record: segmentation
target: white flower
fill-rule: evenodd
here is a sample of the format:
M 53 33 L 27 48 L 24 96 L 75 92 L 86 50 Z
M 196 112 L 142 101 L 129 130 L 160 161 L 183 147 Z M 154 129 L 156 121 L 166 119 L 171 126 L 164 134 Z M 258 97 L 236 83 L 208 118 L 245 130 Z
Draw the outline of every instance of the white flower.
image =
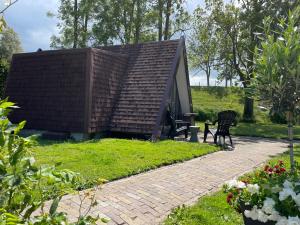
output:
M 236 187 L 237 188 L 241 189 L 246 188 L 246 187 L 245 183 L 241 181 L 236 181 L 238 180 L 235 179 L 231 180 L 225 183 L 227 184 L 229 189 Z
M 247 186 L 247 190 L 252 194 L 258 194 L 259 192 L 259 188 L 260 188 L 258 184 L 253 184 L 255 185 L 251 184 L 250 184 Z
M 281 217 L 277 222 L 275 225 L 287 225 L 288 223 L 288 221 L 286 217 Z
M 242 189 L 246 188 L 246 184 L 244 182 L 240 181 L 238 181 L 237 186 L 237 188 Z
M 258 221 L 265 223 L 268 221 L 268 215 L 266 215 L 263 211 L 259 209 L 257 212 L 258 212 Z
M 273 210 L 271 214 L 271 215 L 268 216 L 268 220 L 274 221 L 278 221 L 282 218 L 279 213 L 275 210 Z
M 284 201 L 286 199 L 290 196 L 294 199 L 296 197 L 296 193 L 290 188 L 282 188 L 284 189 L 280 192 L 279 193 L 279 199 L 280 201 Z
M 297 205 L 298 206 L 300 206 L 300 194 L 297 194 L 297 195 L 293 197 L 293 199 Z
M 232 180 L 231 180 L 227 182 L 226 183 L 226 184 L 228 187 L 230 189 L 237 186 L 238 181 L 234 179 Z
M 298 216 L 294 217 L 290 217 L 289 216 L 288 221 L 287 225 L 300 225 L 300 220 Z
M 266 199 L 263 204 L 262 210 L 266 213 L 268 214 L 272 214 L 273 210 L 274 212 L 275 201 L 271 198 L 266 198 Z
M 291 188 L 292 190 L 293 186 L 293 185 L 290 181 L 286 180 L 285 181 L 283 184 L 284 188 Z
M 246 210 L 245 209 L 244 214 L 247 218 L 251 218 L 253 220 L 257 220 L 258 218 L 258 213 L 257 206 L 255 206 L 250 210 Z

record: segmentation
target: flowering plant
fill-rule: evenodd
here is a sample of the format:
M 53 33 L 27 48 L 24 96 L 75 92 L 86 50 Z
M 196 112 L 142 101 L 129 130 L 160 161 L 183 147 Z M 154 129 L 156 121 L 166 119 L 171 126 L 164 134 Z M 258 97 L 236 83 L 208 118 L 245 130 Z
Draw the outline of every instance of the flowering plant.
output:
M 259 170 L 253 175 L 246 176 L 239 180 L 235 179 L 227 182 L 224 186 L 224 190 L 228 193 L 227 198 L 227 202 L 238 211 L 243 213 L 244 218 L 246 218 L 263 223 L 267 222 L 271 224 L 282 225 L 300 225 L 300 180 L 298 174 L 298 170 L 291 171 L 287 171 L 282 160 L 275 165 L 266 165 L 263 170 Z

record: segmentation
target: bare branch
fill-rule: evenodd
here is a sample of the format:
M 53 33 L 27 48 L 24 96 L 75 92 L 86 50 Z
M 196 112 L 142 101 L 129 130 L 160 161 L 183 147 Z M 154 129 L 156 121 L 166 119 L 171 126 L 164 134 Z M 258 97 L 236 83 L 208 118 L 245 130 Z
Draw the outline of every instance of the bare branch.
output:
M 16 0 L 12 2 L 2 10 L 1 9 L 0 14 L 3 14 L 6 10 L 19 1 L 20 0 Z

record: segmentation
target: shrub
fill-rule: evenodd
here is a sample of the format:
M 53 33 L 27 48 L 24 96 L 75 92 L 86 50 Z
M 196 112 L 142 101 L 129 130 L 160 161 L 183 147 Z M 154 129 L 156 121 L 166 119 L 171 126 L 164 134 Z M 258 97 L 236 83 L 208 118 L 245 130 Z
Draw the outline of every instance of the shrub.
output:
M 3 98 L 4 92 L 5 83 L 8 75 L 9 67 L 9 63 L 4 59 L 0 59 L 0 99 Z
M 2 100 L 0 103 L 0 189 L 0 224 L 31 224 L 35 225 L 46 224 L 67 224 L 67 214 L 56 212 L 59 202 L 63 195 L 74 190 L 78 182 L 78 176 L 74 172 L 67 170 L 59 170 L 54 166 L 35 166 L 35 160 L 29 153 L 28 148 L 32 143 L 32 138 L 23 138 L 18 135 L 21 130 L 25 125 L 24 121 L 16 125 L 11 124 L 7 117 L 8 114 L 15 104 Z M 96 218 L 79 216 L 78 220 L 75 224 L 95 224 Z M 49 212 L 44 212 L 43 207 L 48 199 L 53 199 Z M 42 215 L 32 216 L 38 209 L 42 209 Z M 96 204 L 93 200 L 92 204 Z

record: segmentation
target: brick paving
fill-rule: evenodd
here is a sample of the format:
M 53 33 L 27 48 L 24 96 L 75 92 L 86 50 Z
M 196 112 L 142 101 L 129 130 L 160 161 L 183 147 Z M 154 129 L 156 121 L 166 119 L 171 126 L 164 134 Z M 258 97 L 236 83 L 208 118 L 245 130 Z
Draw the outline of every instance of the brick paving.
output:
M 241 137 L 235 139 L 236 147 L 234 151 L 221 151 L 178 164 L 164 167 L 134 176 L 105 184 L 100 190 L 96 191 L 95 197 L 99 204 L 90 210 L 90 215 L 97 215 L 111 219 L 107 224 L 153 225 L 162 222 L 174 207 L 184 204 L 192 204 L 196 202 L 198 198 L 210 192 L 215 191 L 226 181 L 243 174 L 251 170 L 260 165 L 272 156 L 283 152 L 287 150 L 287 144 L 276 140 Z M 62 200 L 59 209 L 68 213 L 71 219 L 77 218 L 80 201 L 78 195 L 67 195 Z M 84 202 L 83 209 L 88 208 L 88 203 Z

